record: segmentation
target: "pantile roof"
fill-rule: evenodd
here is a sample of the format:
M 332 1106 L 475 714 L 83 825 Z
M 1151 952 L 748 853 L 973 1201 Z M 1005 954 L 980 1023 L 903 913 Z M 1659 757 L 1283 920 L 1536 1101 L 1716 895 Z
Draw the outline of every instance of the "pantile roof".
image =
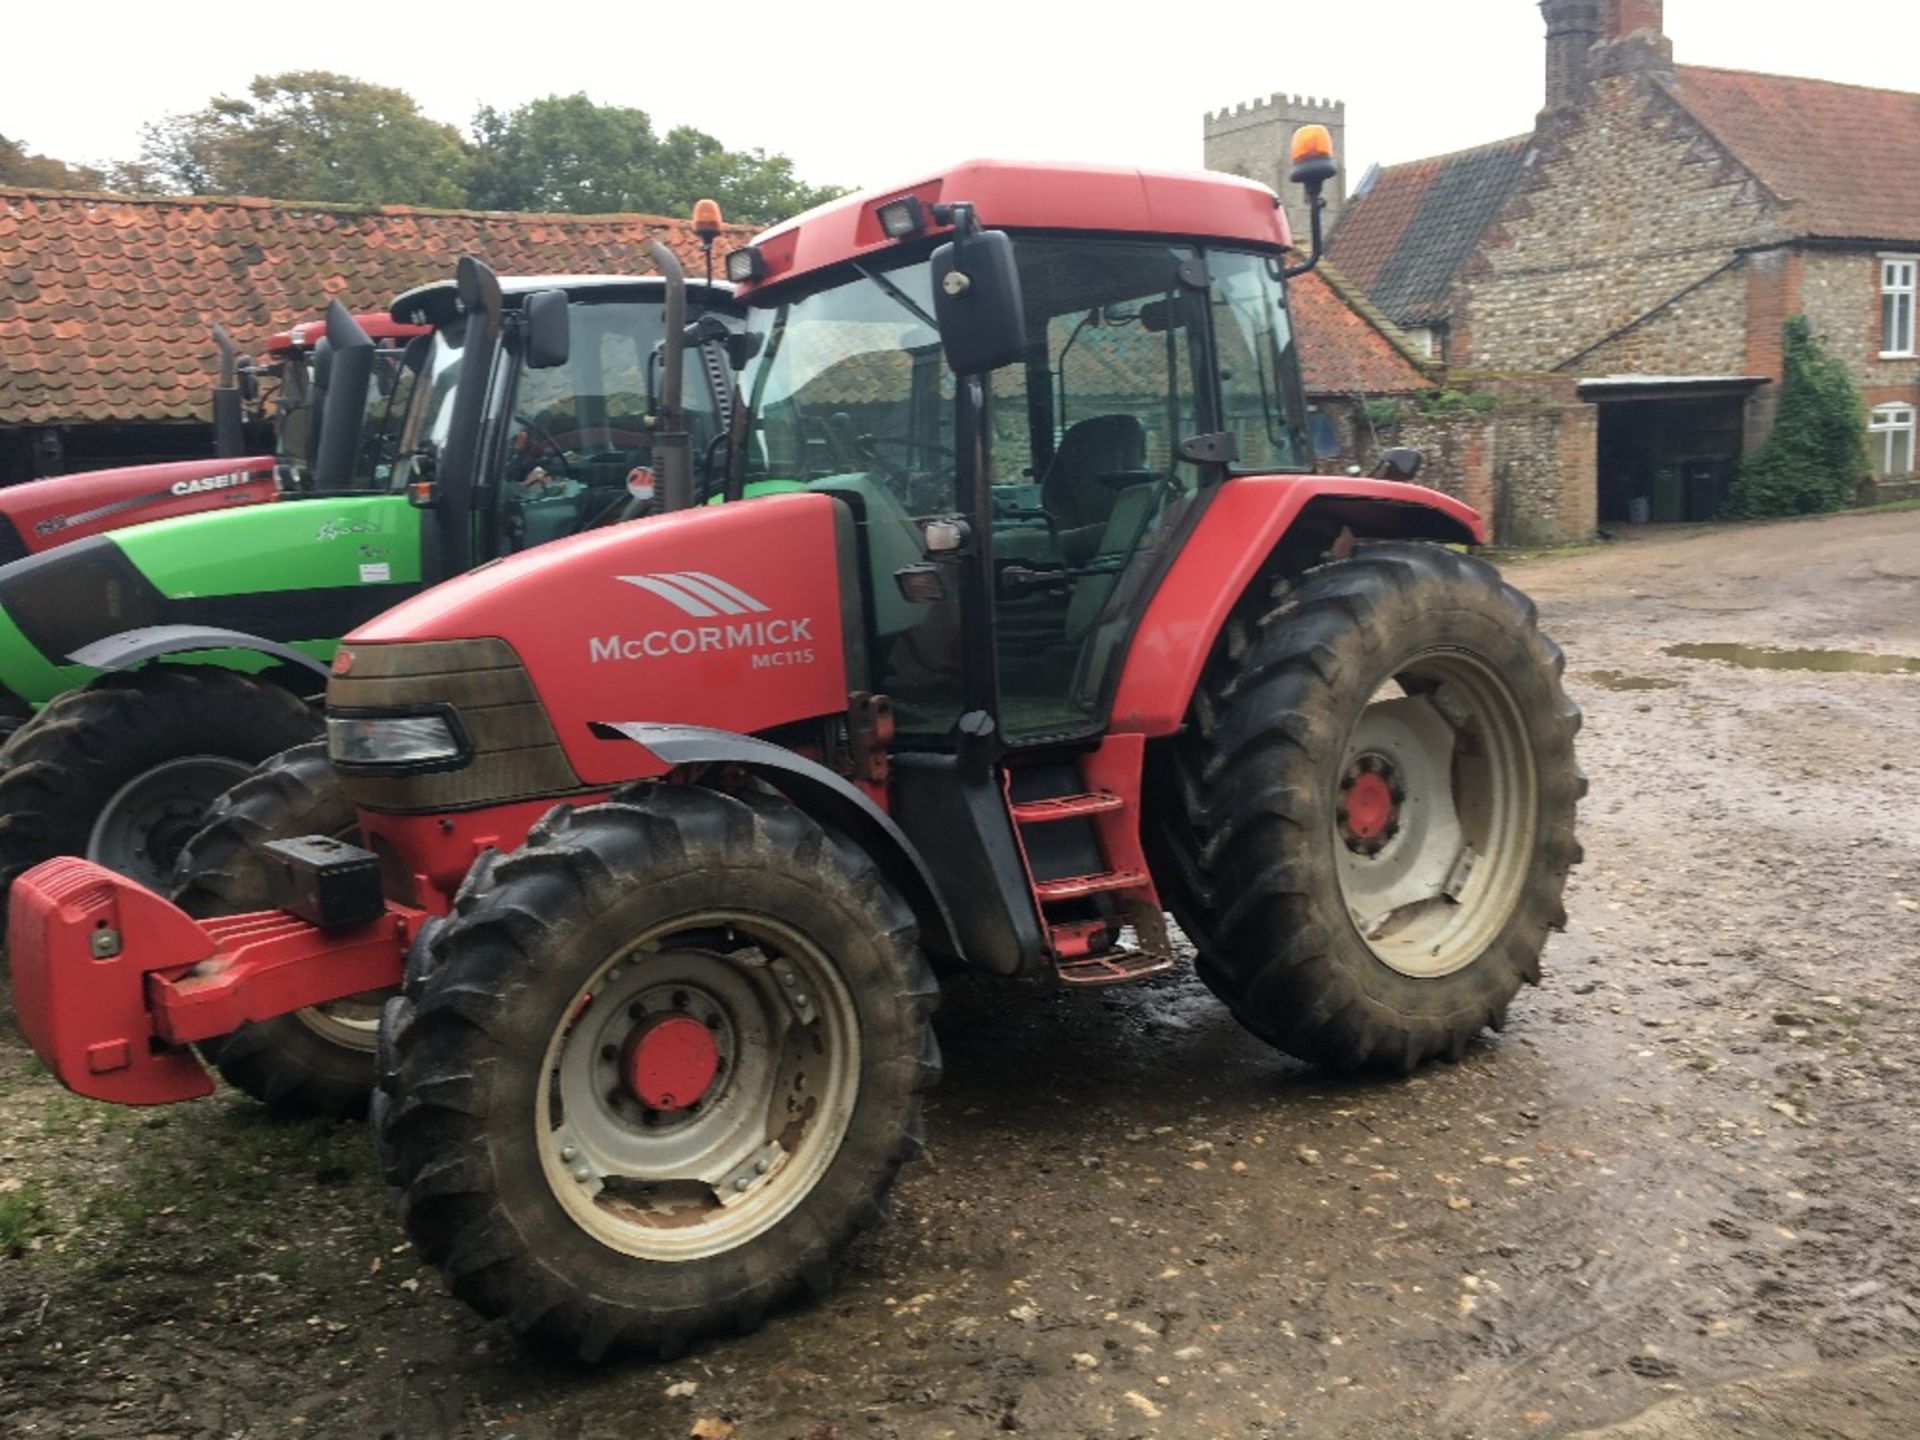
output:
M 1414 393 L 1431 387 L 1432 383 L 1405 339 L 1342 272 L 1325 263 L 1290 282 L 1290 304 L 1297 331 L 1305 391 L 1311 396 L 1376 396 Z
M 1448 318 L 1452 282 L 1462 265 L 1475 253 L 1487 228 L 1501 209 L 1523 171 L 1532 136 L 1520 136 L 1464 151 L 1380 169 L 1369 188 L 1350 202 L 1330 241 L 1329 252 L 1344 274 L 1398 326 L 1431 326 Z
M 647 237 L 662 237 L 696 278 L 702 271 L 702 251 L 687 221 L 648 215 L 587 216 L 441 211 L 399 206 L 346 207 L 240 198 L 131 198 L 90 193 L 0 188 L 0 424 L 205 420 L 214 359 L 210 328 L 217 320 L 245 350 L 257 351 L 270 334 L 312 317 L 336 296 L 357 310 L 378 310 L 408 287 L 449 276 L 460 255 L 473 254 L 503 273 L 645 272 Z M 715 247 L 716 276 L 725 251 L 752 236 L 749 227 L 729 227 Z
M 1679 66 L 1668 88 L 1702 127 L 1788 208 L 1787 221 L 1796 233 L 1812 236 L 1910 242 L 1920 240 L 1920 94 L 1870 88 L 1818 80 L 1695 66 Z

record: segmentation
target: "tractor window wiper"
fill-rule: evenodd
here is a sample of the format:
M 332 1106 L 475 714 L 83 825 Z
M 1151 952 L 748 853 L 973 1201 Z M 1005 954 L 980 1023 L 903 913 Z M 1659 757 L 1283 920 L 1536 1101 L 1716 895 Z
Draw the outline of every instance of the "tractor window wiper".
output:
M 852 269 L 874 284 L 922 323 L 937 334 L 939 329 L 938 321 L 882 273 L 870 271 L 854 261 Z

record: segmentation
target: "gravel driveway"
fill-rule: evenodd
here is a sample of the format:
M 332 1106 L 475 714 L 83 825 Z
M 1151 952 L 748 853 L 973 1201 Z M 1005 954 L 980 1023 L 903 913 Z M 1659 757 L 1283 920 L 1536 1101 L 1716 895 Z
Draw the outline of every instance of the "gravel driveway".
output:
M 1276 1057 L 1240 1031 L 1190 977 L 1106 993 L 1060 995 L 984 981 L 953 985 L 940 1018 L 948 1075 L 930 1107 L 930 1152 L 901 1183 L 893 1225 L 863 1244 L 835 1295 L 673 1364 L 578 1368 L 524 1352 L 454 1303 L 402 1245 L 359 1128 L 273 1125 L 236 1096 L 154 1113 L 75 1101 L 38 1072 L 7 1023 L 0 1045 L 0 1435 L 71 1437 L 466 1436 L 883 1440 L 893 1437 L 1541 1437 L 1620 1423 L 1619 1440 L 1919 1434 L 1920 1120 L 1920 672 L 1757 668 L 1663 653 L 1671 645 L 1745 645 L 1920 658 L 1920 511 L 1652 538 L 1513 568 L 1567 652 L 1591 786 L 1568 931 L 1549 947 L 1545 985 L 1520 997 L 1507 1032 L 1409 1081 L 1339 1082 Z

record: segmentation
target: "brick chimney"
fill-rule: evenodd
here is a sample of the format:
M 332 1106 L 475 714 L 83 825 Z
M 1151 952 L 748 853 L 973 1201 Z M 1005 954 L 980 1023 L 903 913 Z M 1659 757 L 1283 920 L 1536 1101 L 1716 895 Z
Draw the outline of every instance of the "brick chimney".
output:
M 1546 113 L 1569 109 L 1581 104 L 1593 80 L 1603 75 L 1672 67 L 1671 43 L 1664 35 L 1664 0 L 1539 0 L 1547 28 L 1546 83 Z
M 1591 48 L 1602 39 L 1603 28 L 1614 19 L 1613 12 L 1621 0 L 1540 0 L 1540 8 L 1547 25 L 1545 109 L 1548 113 L 1576 106 L 1587 91 Z

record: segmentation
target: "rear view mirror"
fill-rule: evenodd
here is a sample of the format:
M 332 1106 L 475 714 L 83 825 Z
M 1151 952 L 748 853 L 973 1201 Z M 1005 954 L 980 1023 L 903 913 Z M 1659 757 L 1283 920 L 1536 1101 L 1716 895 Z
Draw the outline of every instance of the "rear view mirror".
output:
M 957 376 L 980 375 L 1024 358 L 1026 347 L 1023 304 L 1012 242 L 1004 232 L 987 230 L 962 235 L 934 250 L 931 262 L 935 309 L 947 362 Z
M 567 295 L 561 290 L 547 290 L 530 295 L 524 303 L 525 359 L 528 368 L 537 370 L 557 368 L 567 365 L 570 353 L 569 307 Z
M 1375 470 L 1376 477 L 1395 481 L 1410 482 L 1416 477 L 1423 463 L 1422 451 L 1409 447 L 1396 447 L 1385 450 Z

